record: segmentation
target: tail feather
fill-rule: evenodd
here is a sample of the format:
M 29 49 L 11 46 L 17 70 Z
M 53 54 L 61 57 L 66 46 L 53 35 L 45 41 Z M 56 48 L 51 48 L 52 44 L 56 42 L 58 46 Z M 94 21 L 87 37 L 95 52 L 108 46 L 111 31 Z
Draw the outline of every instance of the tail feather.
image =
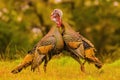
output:
M 97 57 L 96 60 L 95 66 L 99 69 L 101 68 L 103 64 L 102 63 Z
M 36 52 L 33 60 L 33 61 L 31 65 L 31 71 L 35 71 L 36 68 L 43 62 L 45 55 L 41 55 L 37 53 Z
M 30 64 L 31 66 L 31 64 L 33 60 L 34 55 L 32 54 L 27 54 L 22 62 L 15 68 L 10 72 L 14 74 L 15 74 L 20 72 L 23 68 L 27 68 Z
M 97 68 L 101 68 L 102 66 L 102 62 L 96 57 L 95 56 L 94 48 L 90 48 L 86 50 L 85 51 L 85 58 L 90 62 L 94 63 Z

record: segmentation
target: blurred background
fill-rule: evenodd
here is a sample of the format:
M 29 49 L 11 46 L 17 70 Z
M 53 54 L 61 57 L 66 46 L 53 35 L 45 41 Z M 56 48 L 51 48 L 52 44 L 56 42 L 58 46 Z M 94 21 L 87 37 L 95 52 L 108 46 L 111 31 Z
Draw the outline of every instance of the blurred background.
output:
M 72 27 L 82 35 L 91 41 L 95 46 L 98 51 L 98 54 L 95 54 L 104 62 L 112 62 L 120 58 L 120 0 L 0 0 L 0 60 L 6 60 L 17 59 L 26 55 L 28 50 L 32 49 L 35 44 L 47 33 L 53 24 L 53 23 L 50 19 L 50 13 L 54 10 L 52 9 L 58 8 L 62 9 L 63 13 L 64 13 L 63 18 L 63 20 L 70 24 Z

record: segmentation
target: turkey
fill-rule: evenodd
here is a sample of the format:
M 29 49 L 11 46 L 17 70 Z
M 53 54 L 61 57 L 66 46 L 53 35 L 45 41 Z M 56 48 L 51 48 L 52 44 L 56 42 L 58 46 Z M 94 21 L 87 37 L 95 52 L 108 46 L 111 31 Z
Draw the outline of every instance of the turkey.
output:
M 15 68 L 11 71 L 11 72 L 15 74 L 16 73 L 20 72 L 22 69 L 27 67 L 31 65 L 31 70 L 33 71 L 38 67 L 39 70 L 39 66 L 44 60 L 44 70 L 46 73 L 46 67 L 48 62 L 52 57 L 53 56 L 58 54 L 63 50 L 64 44 L 61 34 L 59 33 L 59 29 L 55 26 L 53 26 L 48 33 L 48 34 L 45 35 L 32 50 L 30 50 L 21 63 Z
M 78 61 L 81 66 L 81 71 L 85 72 L 83 71 L 85 71 L 84 68 L 84 64 L 86 61 L 94 63 L 97 68 L 101 68 L 102 66 L 102 65 L 101 61 L 97 58 L 95 56 L 95 50 L 96 50 L 93 44 L 88 40 L 82 36 L 77 32 L 72 29 L 70 25 L 64 22 L 62 22 L 62 16 L 63 14 L 61 10 L 59 9 L 54 9 L 54 10 L 51 14 L 51 20 L 55 22 L 56 23 L 58 27 L 62 29 L 62 34 L 64 42 L 65 42 L 66 50 L 70 52 L 71 56 L 77 61 Z M 83 58 L 85 60 L 84 63 L 81 63 L 80 58 Z
M 21 72 L 23 68 L 26 68 L 31 65 L 35 54 L 35 46 L 32 50 L 28 51 L 28 54 L 26 55 L 21 63 L 10 72 L 14 74 Z M 41 55 L 41 60 L 44 61 L 45 61 L 46 57 L 43 55 Z M 38 66 L 38 71 L 40 71 L 39 68 Z
M 58 54 L 62 51 L 64 47 L 64 43 L 62 38 L 62 34 L 61 36 L 59 29 L 57 28 L 59 27 L 53 26 L 50 30 L 47 35 L 42 38 L 38 43 L 36 47 L 34 58 L 31 66 L 31 70 L 33 70 L 34 72 L 35 68 L 37 68 L 42 62 L 41 55 L 44 55 L 46 57 L 45 60 L 44 70 L 46 71 L 46 67 L 47 63 L 51 58 L 52 56 Z

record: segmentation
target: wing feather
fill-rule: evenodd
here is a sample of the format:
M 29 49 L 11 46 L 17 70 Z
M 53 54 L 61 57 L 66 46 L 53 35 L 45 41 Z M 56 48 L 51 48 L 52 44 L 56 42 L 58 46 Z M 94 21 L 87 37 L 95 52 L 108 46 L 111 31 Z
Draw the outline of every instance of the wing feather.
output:
M 68 42 L 68 46 L 73 49 L 75 49 L 79 47 L 82 43 L 83 42 Z
M 46 54 L 53 49 L 53 45 L 49 45 L 45 46 L 41 46 L 36 49 L 42 54 Z

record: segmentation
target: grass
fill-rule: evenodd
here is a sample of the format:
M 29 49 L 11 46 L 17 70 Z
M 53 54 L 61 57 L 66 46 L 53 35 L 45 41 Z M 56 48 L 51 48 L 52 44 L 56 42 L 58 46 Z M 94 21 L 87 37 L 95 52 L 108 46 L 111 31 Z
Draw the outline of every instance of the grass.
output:
M 102 68 L 103 69 L 98 70 L 93 64 L 85 64 L 86 72 L 87 73 L 83 73 L 80 71 L 80 67 L 79 65 L 76 61 L 69 57 L 65 57 L 57 59 L 52 59 L 48 64 L 47 69 L 47 73 L 44 73 L 43 68 L 43 63 L 40 67 L 41 70 L 40 74 L 37 69 L 35 72 L 31 72 L 29 66 L 27 69 L 21 70 L 23 71 L 17 74 L 14 74 L 10 73 L 13 68 L 19 64 L 22 60 L 22 59 L 17 60 L 13 61 L 0 61 L 0 80 L 120 80 L 120 60 L 117 60 L 116 62 L 108 64 L 104 64 Z

